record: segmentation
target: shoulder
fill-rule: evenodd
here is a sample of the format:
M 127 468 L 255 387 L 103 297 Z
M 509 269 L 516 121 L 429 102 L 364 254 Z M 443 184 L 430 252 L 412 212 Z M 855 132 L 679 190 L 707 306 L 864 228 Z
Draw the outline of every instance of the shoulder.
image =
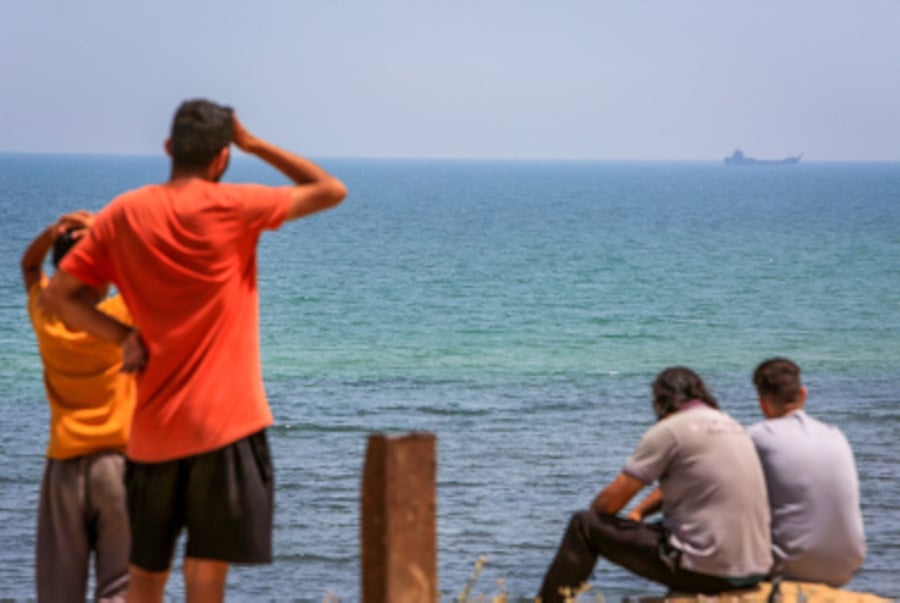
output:
M 651 456 L 655 456 L 661 454 L 668 454 L 674 448 L 678 441 L 679 437 L 678 435 L 679 431 L 678 425 L 672 423 L 673 416 L 668 419 L 662 420 L 655 423 L 645 431 L 636 446 L 632 454 L 632 458 Z
M 116 215 L 126 210 L 133 205 L 140 204 L 156 197 L 160 190 L 160 185 L 156 184 L 150 184 L 141 187 L 122 192 L 115 197 L 96 214 L 95 224 L 97 219 L 106 218 Z
M 745 433 L 744 429 L 738 422 L 725 412 L 705 405 L 700 405 L 696 407 L 680 411 L 669 418 L 661 422 L 661 424 L 668 423 L 673 430 L 704 434 L 723 432 Z
M 40 296 L 42 292 L 47 285 L 49 280 L 46 274 L 42 274 L 40 279 L 33 283 L 29 288 L 27 292 L 27 305 L 29 313 L 33 316 L 34 314 L 43 312 L 43 308 L 40 304 Z
M 754 440 L 758 437 L 764 437 L 769 430 L 768 425 L 769 420 L 764 420 L 751 424 L 746 429 L 748 433 Z
M 49 278 L 47 275 L 42 273 L 39 279 L 34 282 L 28 289 L 27 293 L 28 293 L 29 302 L 33 299 L 38 298 L 43 290 L 47 286 L 49 282 Z
M 209 183 L 209 186 L 214 186 L 219 194 L 225 197 L 246 201 L 255 200 L 264 200 L 284 196 L 288 196 L 292 187 L 288 186 L 275 186 L 256 183 Z
M 844 447 L 850 451 L 851 446 L 846 436 L 840 428 L 833 424 L 827 423 L 810 416 L 803 411 L 802 418 L 806 423 L 810 432 L 815 434 L 820 440 L 829 442 L 833 448 Z
M 251 230 L 274 229 L 281 225 L 287 217 L 292 201 L 293 186 L 272 186 L 257 184 L 219 184 L 221 198 L 238 212 L 242 220 Z
M 819 449 L 829 445 L 846 445 L 849 449 L 849 443 L 844 434 L 837 426 L 825 423 L 800 410 L 778 418 L 764 420 L 750 426 L 747 430 L 757 448 L 783 448 L 791 446 L 799 446 L 803 441 L 805 446 L 814 445 Z
M 161 211 L 160 204 L 152 202 L 155 200 L 154 190 L 159 189 L 158 185 L 149 185 L 123 192 L 115 197 L 99 211 L 95 215 L 94 222 L 88 236 L 96 240 L 101 240 L 114 235 L 123 222 L 129 222 L 135 214 L 142 215 L 149 211 Z
M 805 419 L 795 412 L 778 418 L 768 418 L 760 421 L 749 426 L 747 430 L 754 442 L 759 447 L 765 445 L 766 443 L 784 439 L 786 437 L 790 438 L 792 434 L 797 435 L 801 435 L 804 430 L 803 424 Z

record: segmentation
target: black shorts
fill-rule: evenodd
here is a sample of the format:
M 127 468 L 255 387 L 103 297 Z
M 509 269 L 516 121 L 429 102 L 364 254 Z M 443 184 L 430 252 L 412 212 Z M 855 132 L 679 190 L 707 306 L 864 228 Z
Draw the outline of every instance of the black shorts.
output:
M 183 527 L 187 530 L 186 556 L 235 563 L 271 563 L 274 483 L 270 454 L 265 429 L 225 447 L 206 453 L 162 463 L 141 463 L 129 461 L 126 474 L 127 500 L 132 536 L 131 563 L 149 572 L 165 571 L 170 567 L 177 539 Z

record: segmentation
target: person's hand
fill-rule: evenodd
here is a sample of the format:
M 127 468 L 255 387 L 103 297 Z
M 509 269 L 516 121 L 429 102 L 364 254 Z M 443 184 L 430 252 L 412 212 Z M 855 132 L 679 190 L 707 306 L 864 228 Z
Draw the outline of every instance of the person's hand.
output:
M 641 513 L 636 507 L 626 515 L 626 519 L 632 520 L 633 521 L 640 522 L 644 519 Z
M 128 373 L 137 373 L 142 371 L 146 364 L 148 356 L 145 346 L 137 329 L 131 329 L 129 333 L 120 345 L 122 350 L 123 362 L 121 372 Z
M 240 150 L 247 152 L 251 152 L 251 148 L 257 139 L 242 125 L 235 114 L 232 114 L 232 125 L 233 129 L 232 134 L 232 141 Z
M 85 210 L 79 210 L 61 216 L 53 226 L 53 238 L 70 231 L 73 238 L 78 239 L 85 235 L 93 225 L 94 221 L 94 214 Z

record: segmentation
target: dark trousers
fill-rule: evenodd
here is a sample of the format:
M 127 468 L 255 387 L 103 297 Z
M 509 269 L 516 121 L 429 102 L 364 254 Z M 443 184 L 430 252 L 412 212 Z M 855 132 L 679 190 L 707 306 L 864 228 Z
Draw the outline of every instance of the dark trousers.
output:
M 589 579 L 598 557 L 602 557 L 642 577 L 659 583 L 679 592 L 711 594 L 753 586 L 749 584 L 737 586 L 732 580 L 693 572 L 680 567 L 677 552 L 665 547 L 666 529 L 659 523 L 643 523 L 588 510 L 576 513 L 572 518 L 555 557 L 547 572 L 539 596 L 543 603 L 558 603 L 565 599 L 559 590 L 567 587 L 575 590 Z

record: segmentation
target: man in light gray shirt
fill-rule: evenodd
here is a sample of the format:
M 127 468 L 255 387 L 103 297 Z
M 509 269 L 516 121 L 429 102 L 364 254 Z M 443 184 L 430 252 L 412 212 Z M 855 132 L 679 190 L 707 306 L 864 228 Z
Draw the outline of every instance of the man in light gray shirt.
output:
M 773 573 L 791 580 L 825 583 L 836 588 L 846 584 L 862 564 L 865 551 L 863 522 L 860 510 L 858 478 L 852 451 L 846 438 L 838 428 L 823 423 L 807 415 L 804 409 L 808 393 L 800 380 L 800 368 L 792 361 L 782 358 L 772 358 L 760 364 L 754 373 L 753 380 L 758 393 L 760 408 L 767 419 L 748 428 L 763 466 L 772 513 Z
M 597 495 L 589 509 L 574 514 L 555 557 L 547 571 L 539 596 L 543 603 L 559 603 L 569 599 L 564 592 L 576 590 L 589 577 L 599 556 L 636 574 L 680 592 L 713 594 L 755 587 L 766 575 L 772 563 L 769 512 L 762 469 L 748 434 L 736 421 L 718 409 L 718 404 L 698 375 L 686 367 L 670 367 L 659 374 L 653 385 L 653 407 L 658 421 L 645 433 L 620 474 Z M 617 515 L 641 489 L 658 482 L 658 486 L 625 516 Z M 663 521 L 642 521 L 660 510 Z

